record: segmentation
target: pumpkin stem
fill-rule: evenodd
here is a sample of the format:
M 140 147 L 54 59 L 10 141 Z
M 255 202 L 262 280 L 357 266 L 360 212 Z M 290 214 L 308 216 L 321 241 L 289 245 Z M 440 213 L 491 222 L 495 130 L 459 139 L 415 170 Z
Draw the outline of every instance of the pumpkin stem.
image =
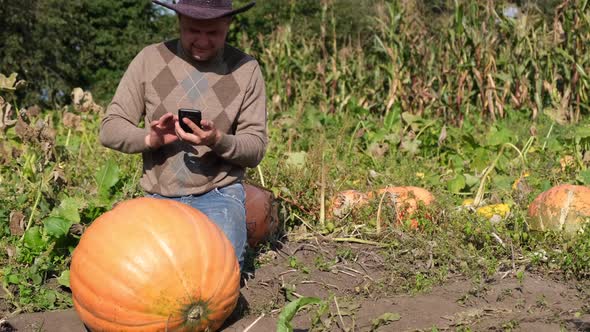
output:
M 201 304 L 196 304 L 189 309 L 187 316 L 187 320 L 190 321 L 200 321 L 205 312 Z

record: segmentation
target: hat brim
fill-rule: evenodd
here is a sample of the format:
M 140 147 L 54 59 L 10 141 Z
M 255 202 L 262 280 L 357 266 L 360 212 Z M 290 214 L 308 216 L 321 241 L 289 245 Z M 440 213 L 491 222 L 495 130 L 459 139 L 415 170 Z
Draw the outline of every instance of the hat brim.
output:
M 160 1 L 156 0 L 153 0 L 153 3 L 163 6 L 176 12 L 181 15 L 187 16 L 196 19 L 200 19 L 204 20 L 209 19 L 213 19 L 230 16 L 244 12 L 248 10 L 253 7 L 257 3 L 253 1 L 246 5 L 242 7 L 235 9 L 231 10 L 211 8 L 210 7 L 204 8 L 206 7 L 191 6 L 183 4 L 173 4 Z

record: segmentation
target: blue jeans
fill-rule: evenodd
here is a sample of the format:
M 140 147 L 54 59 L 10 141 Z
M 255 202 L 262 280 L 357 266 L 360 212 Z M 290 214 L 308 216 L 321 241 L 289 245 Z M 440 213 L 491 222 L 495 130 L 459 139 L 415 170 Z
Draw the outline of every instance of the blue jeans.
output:
M 190 195 L 178 197 L 167 197 L 156 194 L 149 194 L 146 196 L 151 197 L 175 200 L 193 207 L 201 211 L 206 215 L 221 228 L 233 246 L 241 269 L 243 268 L 247 237 L 245 206 L 245 191 L 242 183 L 235 183 L 225 187 L 217 188 L 200 195 Z

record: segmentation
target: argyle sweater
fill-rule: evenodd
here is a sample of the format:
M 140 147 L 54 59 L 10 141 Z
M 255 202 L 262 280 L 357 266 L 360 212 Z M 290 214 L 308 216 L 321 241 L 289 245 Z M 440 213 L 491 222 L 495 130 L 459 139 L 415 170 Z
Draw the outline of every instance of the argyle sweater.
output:
M 178 39 L 145 47 L 130 63 L 102 120 L 100 131 L 100 141 L 105 146 L 126 153 L 143 153 L 143 174 L 139 184 L 145 191 L 171 197 L 203 193 L 243 179 L 246 167 L 255 167 L 263 158 L 267 144 L 266 127 L 265 87 L 260 68 L 256 60 L 235 48 L 228 45 L 214 58 L 206 62 L 197 62 L 182 49 L 181 42 Z M 212 120 L 218 130 L 223 133 L 219 142 L 214 147 L 198 146 L 180 141 L 152 150 L 147 147 L 144 140 L 149 131 L 149 123 L 167 113 L 177 114 L 179 108 L 192 108 L 201 110 L 203 119 Z M 139 127 L 142 117 L 146 125 Z

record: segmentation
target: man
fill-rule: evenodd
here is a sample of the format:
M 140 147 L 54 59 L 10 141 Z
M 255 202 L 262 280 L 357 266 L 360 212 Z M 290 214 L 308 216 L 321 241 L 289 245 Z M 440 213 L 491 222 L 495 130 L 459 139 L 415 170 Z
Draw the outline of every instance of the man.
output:
M 148 46 L 133 59 L 123 77 L 101 123 L 100 140 L 104 146 L 126 153 L 143 153 L 143 174 L 139 184 L 150 196 L 177 200 L 201 210 L 223 230 L 233 245 L 242 268 L 246 243 L 245 194 L 241 183 L 247 167 L 255 167 L 263 158 L 267 144 L 266 125 L 265 88 L 260 68 L 256 60 L 225 42 L 232 16 L 252 8 L 254 2 L 238 9 L 233 9 L 231 0 L 181 0 L 176 4 L 153 1 L 175 11 L 179 17 L 180 39 Z M 185 132 L 179 124 L 178 112 L 180 108 L 198 109 L 203 114 L 200 124 L 184 120 L 193 133 Z M 147 128 L 138 126 L 143 117 Z

